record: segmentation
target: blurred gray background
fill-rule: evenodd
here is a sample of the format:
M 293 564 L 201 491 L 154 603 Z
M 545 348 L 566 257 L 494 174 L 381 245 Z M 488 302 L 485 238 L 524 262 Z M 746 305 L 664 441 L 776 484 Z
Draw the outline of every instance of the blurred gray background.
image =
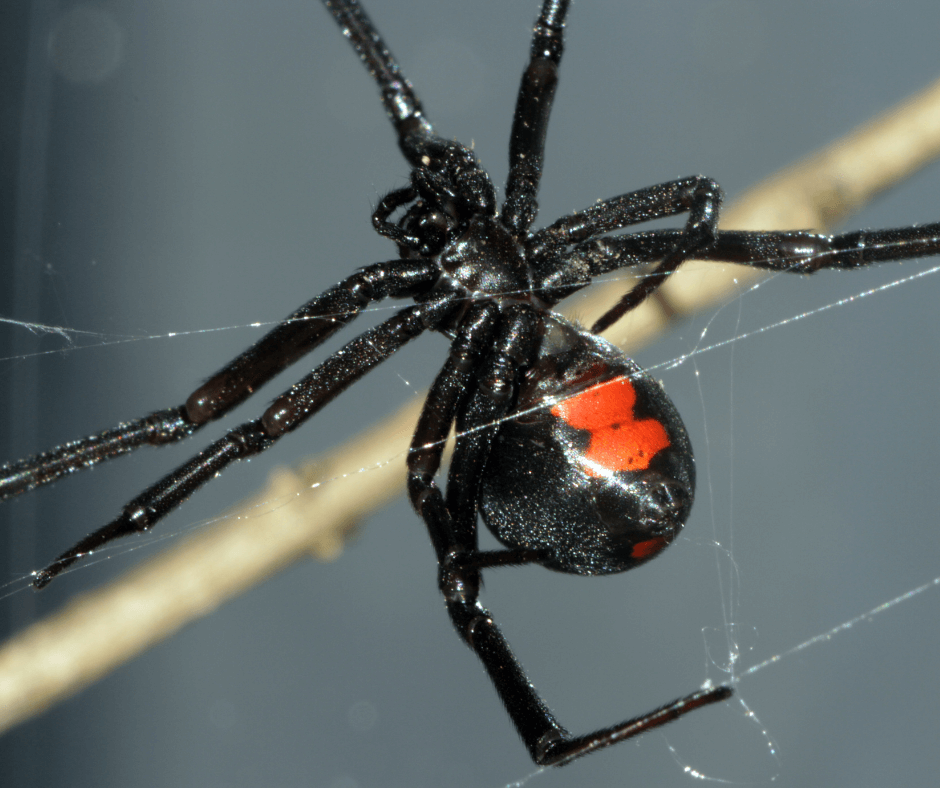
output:
M 1 318 L 69 328 L 68 338 L 0 324 L 3 458 L 19 457 L 183 400 L 195 384 L 260 335 L 249 323 L 274 321 L 360 265 L 394 257 L 394 248 L 370 231 L 369 212 L 383 193 L 404 184 L 408 174 L 371 82 L 324 9 L 312 0 L 12 3 L 7 11 L 3 130 L 4 195 Z M 683 536 L 661 559 L 633 573 L 605 579 L 568 578 L 534 567 L 489 573 L 485 599 L 561 722 L 578 733 L 640 713 L 724 675 L 730 636 L 741 645 L 737 673 L 940 575 L 937 499 L 940 278 L 931 276 L 696 356 L 675 369 L 657 369 L 686 419 L 699 461 L 699 501 Z M 423 527 L 402 499 L 374 517 L 334 564 L 301 563 L 0 740 L 0 783 L 11 786 L 502 786 L 534 771 L 474 656 L 455 638 L 436 591 L 433 558 Z M 939 77 L 940 6 L 933 0 L 903 2 L 692 0 L 625 2 L 575 0 L 549 139 L 539 225 L 601 198 L 699 171 L 720 181 L 730 196 Z M 532 786 L 690 785 L 689 767 L 714 778 L 782 786 L 919 785 L 936 781 L 938 594 L 935 590 L 741 681 L 738 696 L 761 720 L 755 725 L 737 700 L 534 780 Z M 505 178 L 509 123 L 537 4 L 532 0 L 376 0 L 367 6 L 442 134 L 471 142 L 498 184 Z M 136 550 L 68 575 L 39 596 L 19 580 L 115 513 L 124 502 L 231 424 L 179 447 L 146 452 L 2 507 L 2 581 L 18 592 L 0 599 L 1 627 L 12 631 L 159 549 Z M 417 341 L 265 457 L 229 471 L 161 527 L 166 534 L 189 530 L 262 482 L 272 467 L 327 448 L 415 396 L 431 379 L 446 353 L 441 336 Z M 938 264 L 930 260 L 858 273 L 772 281 L 723 309 L 699 316 L 638 357 L 652 367 Z M 897 226 L 940 217 L 940 169 L 934 167 L 873 205 L 848 226 Z M 235 415 L 245 420 L 295 378 L 288 372 Z

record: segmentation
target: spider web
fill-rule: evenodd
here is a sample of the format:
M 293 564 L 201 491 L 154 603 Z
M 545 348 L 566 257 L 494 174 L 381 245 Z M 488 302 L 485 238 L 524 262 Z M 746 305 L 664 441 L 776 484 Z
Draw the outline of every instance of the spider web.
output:
M 717 314 L 710 313 L 639 357 L 663 379 L 693 431 L 701 478 L 696 510 L 684 536 L 661 560 L 621 578 L 588 581 L 527 569 L 492 573 L 484 596 L 545 698 L 572 730 L 585 730 L 641 712 L 710 678 L 719 682 L 733 652 L 741 696 L 763 725 L 752 724 L 736 703 L 560 772 L 540 775 L 536 783 L 688 782 L 685 766 L 711 778 L 837 785 L 877 781 L 882 771 L 918 784 L 934 739 L 931 598 L 927 594 L 794 655 L 791 649 L 928 582 L 937 574 L 931 470 L 937 467 L 933 411 L 937 380 L 934 276 L 785 325 L 777 324 L 929 265 L 917 263 L 880 272 L 790 281 L 781 276 Z M 281 36 L 289 73 L 269 79 L 279 88 L 236 110 L 235 133 L 223 135 L 196 112 L 181 132 L 165 107 L 224 91 L 226 69 L 212 65 L 195 83 L 186 80 L 197 61 L 164 65 L 179 82 L 155 101 L 150 92 L 111 140 L 125 186 L 91 189 L 83 211 L 72 201 L 50 225 L 52 239 L 33 249 L 37 310 L 4 312 L 21 323 L 62 326 L 75 350 L 63 353 L 56 332 L 36 334 L 37 349 L 4 355 L 4 373 L 28 386 L 15 401 L 36 401 L 32 426 L 24 406 L 7 440 L 24 440 L 14 457 L 180 400 L 190 386 L 260 334 L 260 328 L 357 265 L 388 257 L 388 247 L 362 230 L 372 202 L 405 176 L 376 110 L 374 97 L 330 28 L 309 52 L 320 9 L 313 8 Z M 28 739 L 56 742 L 49 750 L 91 778 L 108 769 L 134 783 L 153 756 L 134 747 L 140 730 L 173 762 L 180 783 L 230 764 L 259 775 L 316 775 L 330 785 L 368 784 L 370 773 L 416 784 L 452 782 L 455 767 L 473 784 L 498 785 L 530 770 L 478 667 L 455 639 L 440 608 L 426 535 L 406 504 L 380 515 L 335 564 L 296 569 L 181 635 L 115 678 L 1 745 L 29 754 Z M 706 108 L 693 86 L 631 85 L 632 96 L 650 117 L 629 128 L 605 97 L 574 94 L 592 81 L 589 51 L 602 45 L 577 29 L 644 30 L 641 38 L 660 41 L 695 10 L 678 3 L 607 21 L 576 5 L 542 202 L 545 220 L 615 192 L 700 169 L 718 177 L 732 191 L 814 145 L 847 124 L 810 89 L 790 103 L 771 67 L 759 77 L 735 72 L 738 86 Z M 327 446 L 421 391 L 444 355 L 442 339 L 426 337 L 267 459 L 230 471 L 164 529 L 170 535 L 215 515 L 271 466 Z M 48 496 L 18 504 L 8 531 L 42 562 L 208 439 L 201 436 L 174 454 L 150 452 L 76 479 Z M 518 57 L 494 64 L 475 65 L 491 82 L 478 102 L 435 120 L 447 131 L 470 137 L 499 182 Z M 933 219 L 935 177 L 850 223 L 854 226 L 889 226 Z M 2 602 L 10 616 L 22 616 L 103 582 L 116 560 L 74 574 L 44 595 L 21 594 Z M 518 55 L 531 12 L 526 7 L 514 25 L 491 25 L 499 10 L 478 14 L 490 48 Z M 88 183 L 97 172 L 94 156 L 68 151 L 62 183 Z M 864 64 L 805 63 L 784 49 L 775 68 L 793 82 L 793 69 L 861 69 Z M 424 46 L 393 20 L 378 20 L 401 57 Z M 213 192 L 186 192 L 180 186 L 214 165 L 230 168 Z M 850 57 L 843 43 L 860 37 L 831 25 L 823 37 L 833 59 Z M 742 92 L 752 99 L 713 139 L 693 139 L 719 116 L 739 106 Z M 862 102 L 843 72 L 825 79 L 850 107 Z M 774 60 L 778 19 L 763 20 L 761 57 Z M 183 150 L 146 165 L 136 155 L 181 138 Z M 431 75 L 408 69 L 430 109 L 436 108 Z M 319 146 L 309 135 L 326 113 L 338 138 Z M 146 56 L 157 59 L 165 29 L 151 17 Z M 262 64 L 250 61 L 231 96 L 248 92 Z M 88 749 L 92 725 L 101 725 L 114 750 Z M 71 126 L 72 141 L 96 147 L 94 126 Z M 660 93 L 675 97 L 676 115 L 647 109 Z M 107 217 L 126 199 L 131 222 L 115 230 Z M 454 39 L 472 37 L 472 21 L 456 14 Z M 299 185 L 285 197 L 281 175 L 300 169 Z M 322 159 L 337 159 L 337 178 L 325 187 Z M 282 122 L 285 103 L 316 120 Z M 785 658 L 748 678 L 746 670 L 780 654 Z M 780 117 L 800 118 L 797 130 L 779 133 Z M 359 151 L 355 172 L 338 144 Z M 252 42 L 251 31 L 232 20 L 232 33 Z M 214 28 L 204 19 L 188 19 L 204 35 Z M 753 79 L 774 101 L 747 91 Z M 442 26 L 453 12 L 445 7 L 432 20 Z M 493 132 L 476 122 L 493 114 Z M 313 741 L 316 760 L 301 760 Z M 762 107 L 777 121 L 757 121 Z M 362 322 L 389 314 L 375 309 Z

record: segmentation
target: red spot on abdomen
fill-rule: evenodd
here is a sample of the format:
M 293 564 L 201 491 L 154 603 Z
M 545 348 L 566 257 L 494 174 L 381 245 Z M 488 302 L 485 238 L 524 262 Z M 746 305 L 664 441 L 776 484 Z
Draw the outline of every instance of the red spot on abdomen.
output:
M 659 537 L 641 542 L 634 545 L 631 552 L 632 557 L 638 560 L 642 560 L 647 559 L 655 555 L 667 546 L 668 542 L 665 538 Z
M 618 471 L 635 471 L 648 469 L 653 456 L 670 445 L 666 430 L 660 422 L 654 419 L 635 419 L 636 390 L 628 378 L 621 377 L 591 387 L 553 406 L 550 412 L 576 429 L 589 431 L 590 442 L 583 456 L 587 473 L 598 478 Z

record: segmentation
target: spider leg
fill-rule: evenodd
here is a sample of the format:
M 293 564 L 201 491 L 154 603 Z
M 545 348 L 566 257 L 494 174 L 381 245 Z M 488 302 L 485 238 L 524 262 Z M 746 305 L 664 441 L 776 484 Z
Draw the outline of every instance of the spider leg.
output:
M 785 273 L 810 274 L 823 269 L 856 269 L 883 262 L 918 258 L 940 254 L 940 222 L 921 226 L 827 235 L 803 231 L 762 232 L 748 231 L 718 231 L 712 242 L 694 253 L 694 259 L 725 262 Z M 616 270 L 650 264 L 668 255 L 681 240 L 683 233 L 678 230 L 663 230 L 594 239 L 576 245 L 569 254 L 543 261 L 536 273 L 536 287 L 545 301 L 552 306 L 590 283 L 593 278 Z
M 40 589 L 82 556 L 119 537 L 148 530 L 233 462 L 258 454 L 269 448 L 284 434 L 295 429 L 354 382 L 424 331 L 435 327 L 453 306 L 448 298 L 406 308 L 385 322 L 359 336 L 328 358 L 273 403 L 260 418 L 237 426 L 216 442 L 148 488 L 124 507 L 117 518 L 84 538 L 35 575 L 33 586 Z
M 458 410 L 456 421 L 457 444 L 448 474 L 446 506 L 453 519 L 456 547 L 477 551 L 477 510 L 484 469 L 501 422 L 507 415 L 514 399 L 522 369 L 528 368 L 534 359 L 541 330 L 541 324 L 529 305 L 517 305 L 507 311 L 487 358 L 476 374 L 470 395 Z
M 348 324 L 369 304 L 388 297 L 414 296 L 435 282 L 440 273 L 434 264 L 419 260 L 397 260 L 365 267 L 304 305 L 261 339 L 212 376 L 187 399 L 186 410 L 191 420 L 199 424 L 221 417 L 250 396 L 255 390 Z
M 523 238 L 537 215 L 538 206 L 536 198 L 541 177 L 546 135 L 558 77 L 558 68 L 564 48 L 563 35 L 569 0 L 546 0 L 534 28 L 529 62 L 523 74 L 516 103 L 510 140 L 510 166 L 506 188 L 506 196 L 501 213 L 501 222 L 518 238 Z
M 372 22 L 356 0 L 323 0 L 326 6 L 355 50 L 379 89 L 386 112 L 396 131 L 400 150 L 416 171 L 447 172 L 449 181 L 458 185 L 461 207 L 472 213 L 495 214 L 495 191 L 487 173 L 479 164 L 471 150 L 465 146 L 438 136 L 427 118 L 410 82 L 404 76 L 400 66 Z M 385 236 L 387 228 L 380 219 L 375 226 Z
M 428 166 L 433 161 L 442 161 L 457 146 L 442 139 L 434 131 L 410 82 L 404 75 L 398 62 L 357 0 L 323 0 L 325 6 L 329 10 L 379 88 L 385 110 L 396 131 L 400 149 L 412 167 Z
M 403 206 L 417 197 L 417 192 L 411 187 L 396 190 L 384 196 L 372 215 L 372 223 L 375 230 L 381 235 L 401 245 L 416 247 L 420 245 L 420 241 L 416 238 L 407 234 L 399 226 L 388 221 L 389 216 L 398 208 Z
M 904 260 L 940 254 L 940 222 L 925 225 L 888 229 L 855 231 L 834 235 L 826 235 L 800 231 L 782 232 L 759 232 L 727 231 L 719 232 L 712 245 L 696 255 L 704 259 L 725 261 L 773 271 L 808 274 L 825 269 L 856 269 L 883 262 Z
M 649 187 L 604 201 L 587 209 L 562 218 L 532 236 L 527 245 L 531 254 L 536 257 L 559 255 L 564 248 L 624 227 L 685 212 L 689 213 L 685 228 L 676 238 L 675 246 L 664 255 L 660 263 L 635 287 L 623 296 L 620 302 L 599 318 L 591 329 L 595 333 L 599 333 L 647 298 L 683 262 L 711 243 L 716 232 L 722 193 L 717 183 L 701 175 L 686 178 Z
M 558 252 L 564 248 L 625 227 L 688 212 L 692 223 L 710 228 L 716 224 L 722 197 L 720 186 L 714 181 L 703 176 L 696 175 L 648 187 L 599 202 L 584 210 L 562 217 L 534 234 L 526 243 L 530 254 L 537 257 Z
M 456 540 L 454 526 L 440 490 L 433 478 L 439 469 L 445 443 L 463 395 L 472 379 L 475 366 L 474 359 L 479 358 L 486 347 L 498 320 L 498 309 L 493 302 L 481 302 L 472 308 L 462 323 L 452 344 L 448 359 L 432 385 L 417 425 L 407 459 L 409 497 L 416 511 L 428 525 L 438 561 L 454 560 Z M 476 535 L 474 529 L 469 542 L 460 546 L 463 568 L 479 568 L 515 565 L 541 560 L 543 551 L 522 549 L 479 552 L 476 548 Z
M 158 411 L 141 418 L 125 422 L 114 428 L 58 447 L 50 451 L 0 466 L 0 500 L 7 499 L 77 471 L 128 453 L 143 445 L 162 445 L 182 440 L 213 419 L 219 418 L 249 397 L 255 390 L 352 321 L 369 303 L 386 298 L 417 294 L 431 284 L 439 274 L 434 266 L 422 261 L 398 260 L 374 264 L 364 268 L 305 304 L 213 376 L 190 396 L 185 405 Z
M 124 422 L 112 429 L 60 445 L 51 450 L 0 466 L 0 500 L 5 500 L 52 482 L 71 473 L 126 454 L 143 445 L 161 445 L 179 441 L 193 434 L 201 425 L 194 424 L 186 418 L 183 406 L 153 412 L 144 417 Z
M 456 337 L 450 357 L 432 387 L 409 456 L 409 490 L 414 507 L 427 524 L 439 561 L 439 583 L 449 615 L 459 635 L 480 659 L 534 761 L 540 765 L 562 765 L 578 757 L 663 725 L 693 710 L 728 698 L 732 691 L 727 687 L 702 689 L 649 713 L 581 737 L 573 737 L 555 718 L 533 686 L 492 617 L 479 601 L 482 568 L 539 561 L 539 551 L 522 549 L 481 552 L 477 549 L 476 517 L 481 477 L 499 422 L 509 414 L 520 372 L 531 360 L 538 337 L 538 322 L 527 306 L 521 306 L 509 311 L 497 330 L 495 349 L 483 364 L 473 367 L 473 347 L 482 347 L 494 327 L 495 319 L 484 304 L 465 319 Z M 457 418 L 458 440 L 449 476 L 446 502 L 432 478 L 439 466 L 444 441 L 453 418 Z M 472 382 L 469 402 L 461 393 Z
M 398 134 L 400 148 L 413 167 L 420 166 L 425 146 L 429 140 L 437 138 L 409 81 L 404 76 L 398 63 L 373 24 L 356 0 L 324 0 L 324 4 L 331 13 L 380 89 L 383 105 Z
M 498 308 L 495 303 L 488 301 L 475 304 L 462 321 L 453 341 L 447 360 L 431 386 L 415 431 L 407 459 L 409 497 L 415 510 L 428 525 L 433 545 L 439 562 L 453 549 L 455 541 L 453 525 L 440 490 L 433 478 L 439 469 L 446 439 L 460 403 L 471 382 L 476 366 L 475 359 L 480 358 L 498 323 Z M 474 542 L 468 549 L 475 547 Z

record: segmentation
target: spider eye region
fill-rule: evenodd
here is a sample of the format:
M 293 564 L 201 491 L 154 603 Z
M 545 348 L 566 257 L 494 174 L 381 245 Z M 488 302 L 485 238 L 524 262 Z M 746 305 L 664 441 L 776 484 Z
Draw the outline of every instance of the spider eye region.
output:
M 543 550 L 549 557 L 543 564 L 555 570 L 579 574 L 607 574 L 628 570 L 655 557 L 678 536 L 691 510 L 695 481 L 694 462 L 686 430 L 675 408 L 657 381 L 603 340 L 568 327 L 577 337 L 567 349 L 552 339 L 520 390 L 513 418 L 500 426 L 484 475 L 481 508 L 485 524 L 505 545 Z

